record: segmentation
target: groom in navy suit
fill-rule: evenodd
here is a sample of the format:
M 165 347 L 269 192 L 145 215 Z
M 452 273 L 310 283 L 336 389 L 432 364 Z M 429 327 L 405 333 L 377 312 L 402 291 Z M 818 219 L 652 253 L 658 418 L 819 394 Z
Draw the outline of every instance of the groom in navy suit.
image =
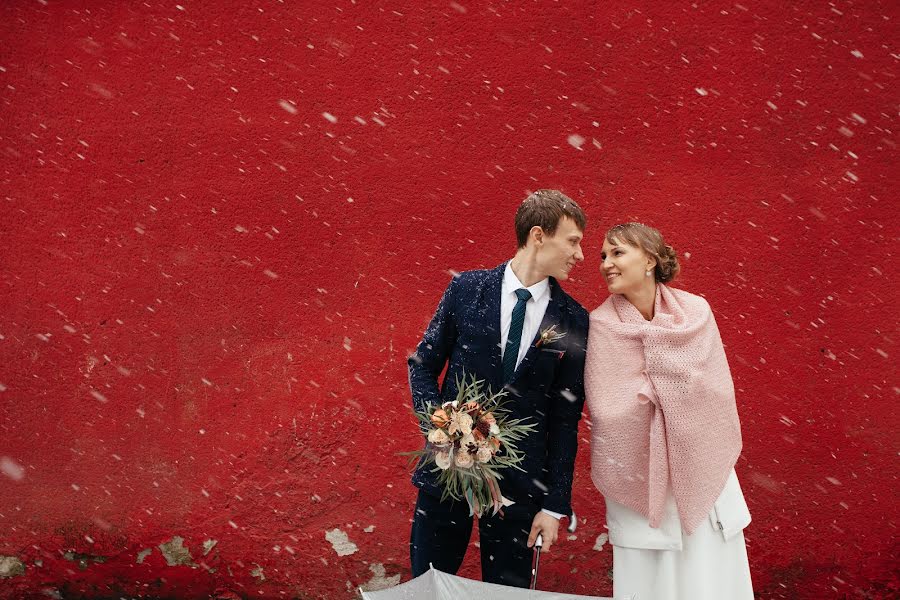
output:
M 518 249 L 513 259 L 493 269 L 462 272 L 450 282 L 420 343 L 408 362 L 413 403 L 417 410 L 456 399 L 458 379 L 474 376 L 494 391 L 505 389 L 512 418 L 528 418 L 536 429 L 517 445 L 525 456 L 520 469 L 503 470 L 500 487 L 506 506 L 495 516 L 490 513 L 478 518 L 483 581 L 521 587 L 529 587 L 533 541 L 541 534 L 545 553 L 557 540 L 560 517 L 571 514 L 571 484 L 577 445 L 577 428 L 584 402 L 583 373 L 589 314 L 558 285 L 584 257 L 580 246 L 587 217 L 572 199 L 555 190 L 540 190 L 527 197 L 514 215 Z M 412 478 L 419 490 L 411 534 L 410 549 L 413 577 L 428 571 L 430 563 L 439 570 L 455 574 L 462 563 L 469 542 L 473 521 L 465 501 L 440 500 L 442 493 L 432 466 L 418 467 Z M 540 335 L 552 327 L 564 337 L 548 343 Z M 438 380 L 446 365 L 447 370 L 442 383 Z

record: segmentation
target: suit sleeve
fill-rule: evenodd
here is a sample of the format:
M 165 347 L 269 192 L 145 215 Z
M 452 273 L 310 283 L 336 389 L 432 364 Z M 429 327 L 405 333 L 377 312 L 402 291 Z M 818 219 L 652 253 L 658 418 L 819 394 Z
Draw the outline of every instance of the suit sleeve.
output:
M 408 358 L 409 380 L 414 410 L 422 411 L 430 404 L 439 404 L 441 400 L 438 379 L 449 357 L 456 340 L 457 333 L 455 321 L 455 302 L 458 284 L 456 277 L 450 283 L 443 295 L 435 313 L 414 353 Z
M 579 314 L 565 353 L 562 359 L 558 375 L 551 388 L 551 413 L 549 417 L 547 470 L 548 474 L 547 491 L 542 508 L 548 510 L 566 515 L 571 515 L 571 492 L 577 445 L 578 423 L 581 417 L 585 399 L 584 384 L 584 366 L 587 341 L 588 320 L 586 315 Z

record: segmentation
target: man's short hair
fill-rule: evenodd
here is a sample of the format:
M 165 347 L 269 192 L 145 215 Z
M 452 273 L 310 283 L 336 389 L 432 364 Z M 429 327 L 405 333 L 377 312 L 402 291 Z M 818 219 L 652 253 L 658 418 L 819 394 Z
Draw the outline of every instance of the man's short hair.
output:
M 576 223 L 580 230 L 584 231 L 587 219 L 585 214 L 576 202 L 557 190 L 541 189 L 530 194 L 519 207 L 515 216 L 515 225 L 518 247 L 521 248 L 526 246 L 530 230 L 535 226 L 539 226 L 548 235 L 553 236 L 561 218 L 566 217 L 570 218 Z

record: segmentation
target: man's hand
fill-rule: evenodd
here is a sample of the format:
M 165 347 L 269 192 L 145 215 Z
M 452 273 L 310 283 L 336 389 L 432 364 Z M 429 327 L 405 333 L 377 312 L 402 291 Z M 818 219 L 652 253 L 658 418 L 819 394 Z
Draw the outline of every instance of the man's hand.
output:
M 542 552 L 549 552 L 552 545 L 557 541 L 558 537 L 559 521 L 552 516 L 541 511 L 536 514 L 533 521 L 527 544 L 530 549 L 533 546 L 539 533 L 543 539 Z

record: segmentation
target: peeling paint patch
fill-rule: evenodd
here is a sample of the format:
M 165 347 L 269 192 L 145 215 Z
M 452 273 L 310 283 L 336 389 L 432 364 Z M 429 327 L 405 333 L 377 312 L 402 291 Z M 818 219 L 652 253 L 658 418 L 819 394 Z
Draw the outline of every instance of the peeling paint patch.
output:
M 375 529 L 375 525 L 370 525 L 363 529 L 364 532 L 368 533 L 372 533 Z
M 25 565 L 18 557 L 12 556 L 0 556 L 0 577 L 6 578 L 24 575 L 25 571 Z
M 338 556 L 344 556 L 353 554 L 358 551 L 358 547 L 354 543 L 350 541 L 347 534 L 341 530 L 336 528 L 326 532 L 325 535 L 326 540 L 330 542 Z
M 152 553 L 152 548 L 148 548 L 141 551 L 137 554 L 136 563 L 138 564 L 142 564 L 146 557 Z
M 263 572 L 263 568 L 259 565 L 254 563 L 256 568 L 252 569 L 250 573 L 252 577 L 257 578 L 261 582 L 265 581 L 266 579 Z
M 593 550 L 598 551 L 603 551 L 603 546 L 607 543 L 608 539 L 608 533 L 601 533 L 597 538 L 593 547 Z
M 213 539 L 208 539 L 203 542 L 203 547 L 204 549 L 203 554 L 204 556 L 208 555 L 211 550 L 217 545 L 218 541 Z
M 372 578 L 359 588 L 363 591 L 376 591 L 386 589 L 398 585 L 402 576 L 398 573 L 389 577 L 386 576 L 386 569 L 382 563 L 374 563 L 369 565 L 369 569 L 373 574 Z
M 169 566 L 176 566 L 180 565 L 195 566 L 188 548 L 183 546 L 184 539 L 179 536 L 174 536 L 171 540 L 163 543 L 158 546 L 165 558 Z

